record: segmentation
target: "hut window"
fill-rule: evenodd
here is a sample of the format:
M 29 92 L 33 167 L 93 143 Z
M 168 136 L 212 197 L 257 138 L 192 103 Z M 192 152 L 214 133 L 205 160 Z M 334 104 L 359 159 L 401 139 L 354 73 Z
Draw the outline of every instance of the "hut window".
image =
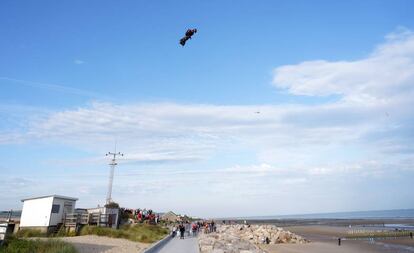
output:
M 59 213 L 60 205 L 53 205 L 52 208 L 52 213 Z

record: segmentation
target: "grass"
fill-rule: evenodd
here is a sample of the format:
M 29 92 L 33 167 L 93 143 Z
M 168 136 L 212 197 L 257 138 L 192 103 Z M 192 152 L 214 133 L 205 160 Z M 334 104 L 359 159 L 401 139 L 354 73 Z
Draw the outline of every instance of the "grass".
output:
M 0 253 L 77 253 L 76 249 L 71 245 L 67 243 L 54 239 L 42 240 L 36 239 L 38 240 L 32 240 L 22 239 L 14 237 L 9 237 L 3 246 L 0 246 Z
M 91 235 L 106 236 L 116 238 L 122 238 L 134 241 L 145 243 L 152 243 L 157 241 L 161 239 L 166 236 L 170 232 L 166 228 L 156 225 L 140 224 L 130 226 L 124 226 L 119 229 L 115 229 L 103 227 L 86 226 L 80 231 L 80 235 Z
M 40 230 L 34 229 L 20 229 L 16 234 L 16 236 L 21 238 L 36 237 L 47 237 L 47 233 Z
M 16 234 L 16 237 L 21 238 L 40 237 L 71 237 L 76 236 L 76 232 L 75 231 L 71 231 L 69 232 L 66 228 L 62 227 L 58 232 L 57 234 L 47 234 L 47 233 L 37 229 L 23 229 L 19 230 Z
M 58 233 L 52 236 L 55 237 L 73 237 L 77 235 L 75 231 L 70 231 L 64 227 L 63 227 L 57 232 Z

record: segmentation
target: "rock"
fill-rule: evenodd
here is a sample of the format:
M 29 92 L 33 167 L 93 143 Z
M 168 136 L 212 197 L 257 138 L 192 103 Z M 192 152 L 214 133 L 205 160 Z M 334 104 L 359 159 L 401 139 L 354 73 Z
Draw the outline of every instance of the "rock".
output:
M 201 245 L 200 247 L 200 251 L 203 252 L 212 252 L 213 248 L 213 245 Z
M 217 233 L 207 234 L 201 234 L 199 237 L 200 253 L 262 253 L 263 251 L 257 246 L 266 242 L 266 238 L 268 238 L 270 244 L 285 243 L 305 243 L 308 241 L 295 234 L 272 225 L 222 225 L 217 227 Z

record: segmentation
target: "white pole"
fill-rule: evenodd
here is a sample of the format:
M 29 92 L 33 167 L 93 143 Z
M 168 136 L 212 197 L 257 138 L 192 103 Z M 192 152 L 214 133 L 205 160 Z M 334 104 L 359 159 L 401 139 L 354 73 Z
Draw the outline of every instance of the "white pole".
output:
M 109 179 L 107 196 L 106 200 L 106 204 L 113 202 L 112 199 L 112 193 L 114 174 L 115 166 L 117 165 L 116 160 L 116 156 L 120 155 L 122 156 L 124 155 L 119 152 L 117 154 L 116 152 L 112 153 L 113 152 L 109 152 L 105 155 L 107 156 L 109 155 L 113 156 L 111 163 L 109 164 L 110 166 L 110 174 Z

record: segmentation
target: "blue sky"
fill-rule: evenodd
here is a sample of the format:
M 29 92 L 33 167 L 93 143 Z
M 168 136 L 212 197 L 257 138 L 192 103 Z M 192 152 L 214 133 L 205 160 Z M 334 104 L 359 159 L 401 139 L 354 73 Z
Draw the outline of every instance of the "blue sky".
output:
M 409 193 L 414 174 L 413 122 L 414 68 L 414 21 L 410 12 L 414 7 L 413 1 L 202 1 L 121 1 L 1 1 L 0 6 L 0 118 L 0 150 L 3 160 L 0 170 L 4 176 L 0 180 L 0 209 L 21 208 L 19 198 L 54 193 L 79 197 L 78 206 L 89 207 L 104 203 L 108 173 L 106 152 L 112 150 L 116 139 L 125 156 L 116 170 L 113 199 L 128 207 L 145 207 L 163 211 L 171 210 L 202 216 L 240 216 L 403 208 L 413 208 L 414 200 Z M 199 31 L 183 49 L 177 42 L 186 29 L 196 27 Z

